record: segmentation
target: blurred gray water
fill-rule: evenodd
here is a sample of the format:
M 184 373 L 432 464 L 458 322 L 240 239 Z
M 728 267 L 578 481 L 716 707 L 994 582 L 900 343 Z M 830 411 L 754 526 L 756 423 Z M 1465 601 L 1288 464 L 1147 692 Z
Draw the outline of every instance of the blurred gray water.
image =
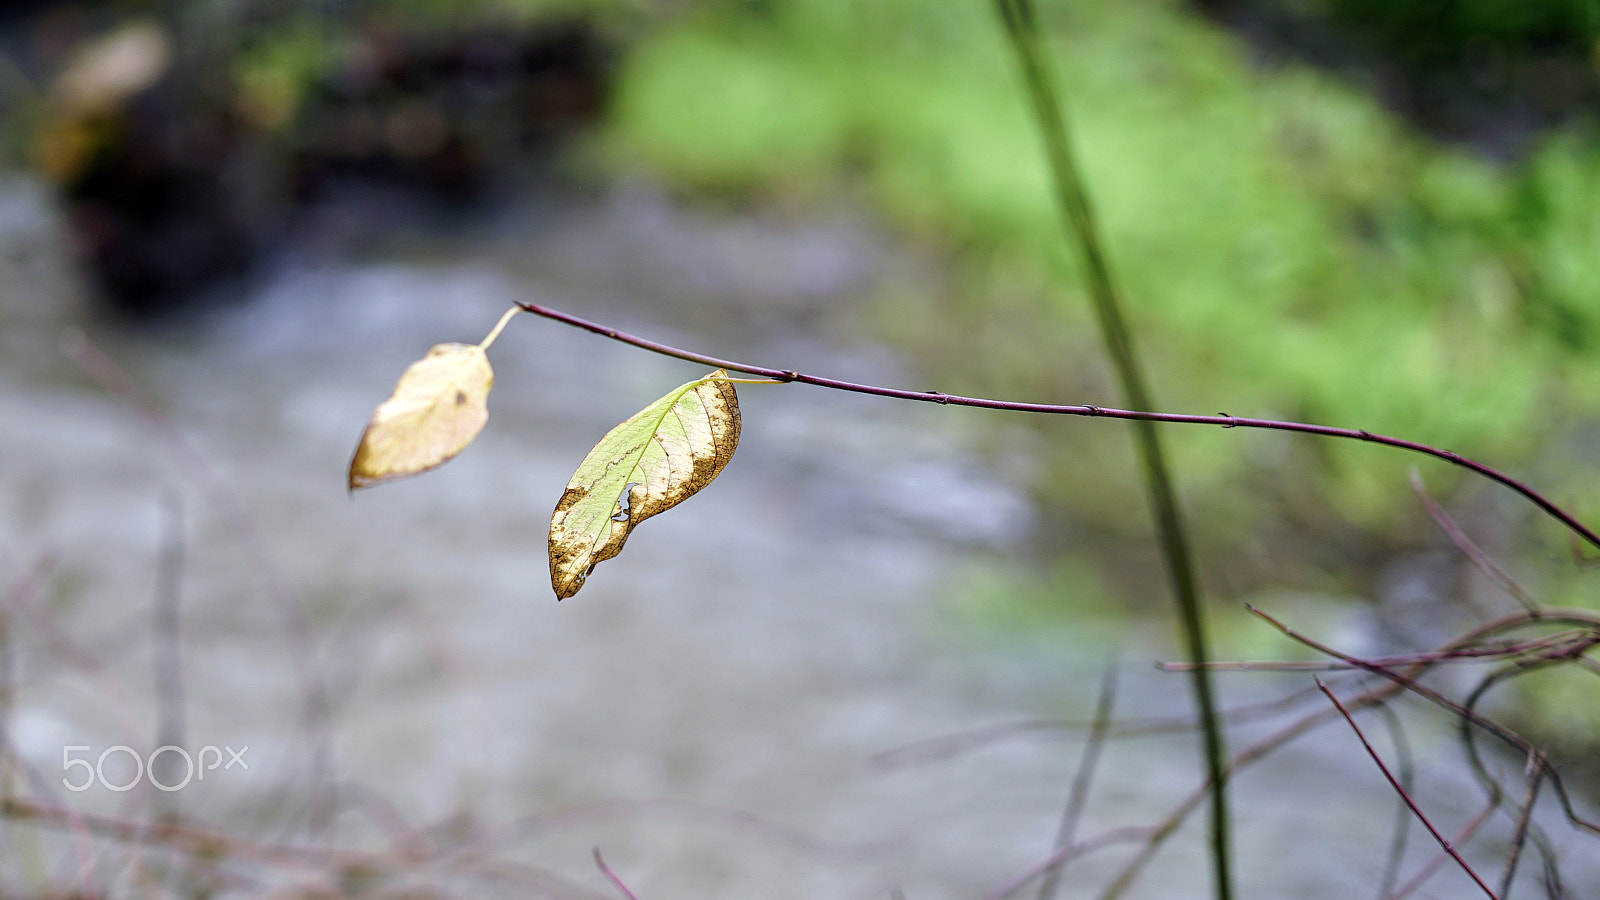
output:
M 694 349 L 824 374 L 915 387 L 889 352 L 841 337 L 893 254 L 849 220 L 803 224 L 683 213 L 644 189 L 621 189 L 585 203 L 535 203 L 463 237 L 290 255 L 239 302 L 152 332 L 93 327 L 46 191 L 19 177 L 0 189 L 0 564 L 9 619 L 8 742 L 27 765 L 7 772 L 11 792 L 29 802 L 140 823 L 174 811 L 240 842 L 212 873 L 221 896 L 617 896 L 592 864 L 594 846 L 641 898 L 980 898 L 1049 852 L 1081 737 L 1042 728 L 947 753 L 879 755 L 996 722 L 1089 717 L 1108 646 L 1058 633 L 999 642 L 965 636 L 949 595 L 968 566 L 1023 546 L 1034 531 L 1029 496 L 1003 474 L 1027 463 L 987 464 L 968 438 L 1001 425 L 984 415 L 791 386 L 743 389 L 744 435 L 737 457 L 709 490 L 647 525 L 569 601 L 557 604 L 548 588 L 543 529 L 573 467 L 604 430 L 702 370 L 530 317 L 515 319 L 490 354 L 497 376 L 488 428 L 458 460 L 419 479 L 346 496 L 343 473 L 364 421 L 406 365 L 437 341 L 478 341 L 513 299 L 531 299 Z M 1338 722 L 1252 768 L 1238 783 L 1240 896 L 1346 899 L 1375 893 L 1395 815 L 1393 793 Z M 0 820 L 0 895 L 39 895 L 102 884 L 115 896 L 202 896 L 138 842 Z M 1080 836 L 1153 823 L 1197 785 L 1194 737 L 1186 733 L 1118 740 L 1104 757 Z M 178 791 L 65 789 L 113 746 L 96 779 L 126 784 L 129 759 L 162 743 L 241 750 L 249 767 L 215 768 Z M 1457 828 L 1481 802 L 1444 728 L 1411 733 L 1424 772 L 1417 791 L 1440 821 Z M 1184 715 L 1187 683 L 1149 667 L 1155 645 L 1123 647 L 1120 716 Z M 1154 860 L 1129 897 L 1207 896 L 1199 816 Z M 374 854 L 367 874 L 330 877 L 331 864 L 258 859 L 261 847 L 289 845 Z M 1555 827 L 1574 897 L 1600 897 L 1596 848 Z M 1132 850 L 1124 843 L 1075 863 L 1060 896 L 1092 897 Z M 151 617 L 158 596 L 177 603 L 181 669 L 156 689 L 162 643 Z M 155 404 L 154 416 L 83 371 L 98 351 L 124 369 Z M 1224 680 L 1230 701 L 1260 700 L 1306 684 L 1252 675 Z M 1448 866 L 1419 896 L 1472 896 L 1473 886 Z M 1474 852 L 1494 875 L 1503 837 Z M 1434 848 L 1413 833 L 1409 874 Z M 1268 727 L 1236 731 L 1237 748 Z

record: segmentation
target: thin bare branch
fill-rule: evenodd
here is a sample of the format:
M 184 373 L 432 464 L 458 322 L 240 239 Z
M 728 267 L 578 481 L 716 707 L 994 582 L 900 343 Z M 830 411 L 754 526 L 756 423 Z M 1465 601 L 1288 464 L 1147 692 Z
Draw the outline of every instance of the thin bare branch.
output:
M 1525 738 L 1505 726 L 1474 711 L 1471 707 L 1473 699 L 1464 705 L 1416 681 L 1423 670 L 1396 672 L 1343 653 L 1303 635 L 1259 609 L 1247 606 L 1250 612 L 1268 622 L 1288 637 L 1327 655 L 1343 660 L 1382 677 L 1456 715 L 1461 722 L 1464 734 L 1470 735 L 1470 726 L 1476 726 L 1505 743 L 1535 758 L 1544 769 L 1569 821 L 1577 828 L 1600 835 L 1600 824 L 1580 815 L 1559 773 L 1544 755 Z M 1451 643 L 1449 647 L 1464 646 L 1500 631 L 1535 623 L 1548 624 L 1576 624 L 1600 628 L 1600 617 L 1588 610 L 1566 609 L 1548 609 L 1539 611 L 1519 613 L 1481 625 Z M 1469 735 L 1466 744 L 1482 778 L 1492 780 L 1477 755 Z M 1566 661 L 1551 657 L 1542 658 L 1523 664 L 1519 671 L 1525 671 L 1529 667 Z M 1482 685 L 1471 697 L 1479 697 L 1488 685 Z
M 1427 490 L 1418 471 L 1412 467 L 1409 476 L 1414 494 L 1435 523 L 1453 544 L 1486 575 L 1525 608 L 1531 612 L 1536 611 L 1539 605 L 1530 592 L 1507 573 L 1467 535 Z
M 70 330 L 60 340 L 60 351 L 102 389 L 124 401 L 145 420 L 186 474 L 224 518 L 245 551 L 275 607 L 280 614 L 302 696 L 301 725 L 306 743 L 308 794 L 312 799 L 311 826 L 320 832 L 330 828 L 338 800 L 331 787 L 335 779 L 330 723 L 331 707 L 315 651 L 311 626 L 301 599 L 266 548 L 253 519 L 235 493 L 191 445 L 176 426 L 126 370 L 78 330 Z
M 1111 724 L 1117 685 L 1115 660 L 1110 660 L 1103 671 L 1094 719 L 1083 749 L 1079 764 L 1071 784 L 1054 844 L 1057 851 L 1072 844 L 1077 826 L 1085 807 L 1097 765 Z M 1052 900 L 1058 890 L 1062 866 L 1056 865 L 1048 869 L 1040 885 L 1038 900 Z
M 180 498 L 170 493 L 163 502 L 164 537 L 158 563 L 158 576 L 151 617 L 153 681 L 157 709 L 153 740 L 157 747 L 184 745 L 187 714 L 181 636 L 181 588 L 185 562 L 184 520 Z M 173 773 L 177 760 L 170 756 L 152 757 L 150 777 L 168 785 L 177 782 Z M 162 813 L 175 813 L 178 808 L 178 791 L 161 791 L 153 799 Z
M 1410 818 L 1409 811 L 1403 800 L 1397 800 L 1396 819 L 1393 838 L 1380 885 L 1379 898 L 1389 897 L 1398 882 L 1409 833 Z M 1407 794 L 1412 791 L 1415 777 L 1415 766 L 1403 722 L 1389 704 L 1376 704 L 1371 707 L 1381 713 L 1388 727 L 1398 762 L 1399 778 Z
M 1355 733 L 1363 747 L 1393 788 L 1416 817 L 1440 845 L 1460 866 L 1471 879 L 1492 900 L 1499 900 L 1494 891 L 1485 883 L 1445 837 L 1441 834 L 1411 797 L 1399 780 L 1394 775 L 1368 740 L 1344 705 L 1319 677 L 1315 679 L 1319 688 L 1333 704 Z
M 596 846 L 593 850 L 593 858 L 598 868 L 610 883 L 628 900 L 637 900 L 637 898 L 608 865 L 603 858 L 600 848 Z
M 1479 646 L 1456 647 L 1443 650 L 1383 657 L 1363 658 L 1358 662 L 1334 661 L 1215 661 L 1204 663 L 1205 667 L 1220 671 L 1245 672 L 1267 671 L 1280 672 L 1314 672 L 1364 670 L 1374 667 L 1391 668 L 1414 665 L 1481 661 L 1509 657 L 1525 657 L 1531 659 L 1570 659 L 1600 644 L 1600 632 L 1588 629 L 1571 629 L 1526 641 L 1487 642 Z M 1186 662 L 1162 662 L 1157 665 L 1163 671 L 1185 671 L 1194 665 Z
M 1070 861 L 1119 844 L 1151 840 L 1155 829 L 1146 827 L 1127 827 L 1109 830 L 1086 840 L 1065 845 L 1018 873 L 1001 885 L 983 896 L 982 900 L 1001 900 L 1014 894 L 1040 875 L 1052 871 L 1057 871 Z
M 530 302 L 517 301 L 524 311 L 659 354 L 716 368 L 742 372 L 782 382 L 792 382 L 895 399 L 1018 412 L 1095 417 L 1179 424 L 1210 425 L 1226 428 L 1270 429 L 1371 443 L 1432 457 L 1468 470 L 1508 488 L 1524 497 L 1593 548 L 1600 549 L 1600 535 L 1530 486 L 1505 473 L 1454 452 L 1413 441 L 1362 430 L 1287 421 L 1225 415 L 1195 415 L 1119 409 L 1100 406 L 1032 403 L 962 396 L 932 390 L 914 391 L 863 384 L 708 356 L 647 339 L 555 309 Z
M 1532 814 L 1545 773 L 1543 768 L 1537 765 L 1535 759 L 1529 758 L 1528 787 L 1520 808 L 1509 851 L 1499 887 L 1500 894 L 1504 897 L 1509 895 L 1517 866 L 1528 837 Z
M 939 762 L 1004 741 L 1042 733 L 1054 735 L 1087 732 L 1096 727 L 1092 720 L 1027 720 L 974 727 L 933 737 L 876 754 L 871 758 L 874 765 L 888 769 Z M 1189 732 L 1196 727 L 1191 717 L 1162 716 L 1128 719 L 1110 725 L 1107 739 L 1120 739 Z M 1230 724 L 1240 724 L 1268 719 L 1283 714 L 1308 697 L 1317 695 L 1314 688 L 1306 688 L 1279 697 L 1222 710 L 1223 720 Z
M 1418 891 L 1428 881 L 1450 860 L 1450 856 L 1441 849 L 1433 854 L 1418 870 L 1411 879 L 1390 894 L 1386 895 L 1385 900 L 1403 900 Z M 1461 845 L 1470 840 L 1487 821 L 1494 811 L 1496 804 L 1486 803 L 1478 809 L 1452 839 L 1452 845 Z

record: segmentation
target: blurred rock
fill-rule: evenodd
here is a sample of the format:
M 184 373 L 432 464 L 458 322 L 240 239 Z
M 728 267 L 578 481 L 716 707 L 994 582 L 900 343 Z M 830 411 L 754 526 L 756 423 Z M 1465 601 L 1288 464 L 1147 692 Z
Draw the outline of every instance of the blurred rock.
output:
M 1508 3 L 1497 0 L 1459 0 L 1449 3 L 1396 3 L 1379 0 L 1191 0 L 1198 10 L 1248 39 L 1265 63 L 1276 64 L 1291 58 L 1333 71 L 1379 98 L 1390 109 L 1433 137 L 1463 144 L 1494 158 L 1513 158 L 1524 152 L 1541 131 L 1576 119 L 1593 121 L 1600 99 L 1600 55 L 1593 4 L 1578 0 Z
M 169 26 L 148 20 L 117 24 L 78 38 L 71 53 L 41 51 L 33 56 L 53 61 L 31 142 L 34 165 L 59 184 L 79 247 L 107 309 L 132 318 L 148 317 L 225 295 L 298 226 L 301 210 L 348 180 L 389 185 L 441 204 L 471 205 L 501 176 L 539 162 L 541 152 L 598 115 L 603 106 L 611 54 L 592 25 L 575 19 L 513 29 L 483 22 L 449 32 L 409 33 L 385 23 L 318 23 L 341 32 L 307 84 L 289 84 L 270 97 L 239 75 L 238 47 L 185 47 Z M 63 28 L 53 19 L 35 29 L 40 44 L 61 44 Z M 368 227 L 382 229 L 381 215 Z

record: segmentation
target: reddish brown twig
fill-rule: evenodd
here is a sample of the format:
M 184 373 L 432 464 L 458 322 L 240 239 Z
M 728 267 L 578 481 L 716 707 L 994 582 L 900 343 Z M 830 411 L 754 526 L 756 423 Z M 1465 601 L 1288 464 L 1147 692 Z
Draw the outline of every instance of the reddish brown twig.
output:
M 520 301 L 516 304 L 527 312 L 662 355 L 712 367 L 778 380 L 897 399 L 1019 412 L 1094 417 L 1168 423 L 1277 430 L 1372 443 L 1433 457 L 1466 469 L 1515 491 L 1596 549 L 1600 549 L 1600 535 L 1533 488 L 1501 471 L 1448 450 L 1364 430 L 1296 422 L 1225 415 L 1195 415 L 1119 409 L 1100 406 L 1031 403 L 954 395 L 932 390 L 916 391 L 875 386 L 713 357 L 667 345 L 542 305 Z
M 1415 893 L 1442 868 L 1451 857 L 1440 849 L 1420 867 L 1412 878 L 1392 892 L 1384 895 L 1383 900 L 1401 900 Z M 1496 808 L 1496 803 L 1491 801 L 1482 805 L 1468 820 L 1458 832 L 1452 842 L 1453 845 L 1460 845 L 1471 839 L 1488 820 Z
M 1102 675 L 1101 686 L 1093 722 L 1085 743 L 1079 765 L 1070 787 L 1055 841 L 1057 851 L 1074 844 L 1077 825 L 1085 807 L 1096 769 L 1111 724 L 1117 685 L 1115 661 L 1107 663 Z M 1052 900 L 1056 895 L 1063 866 L 1058 864 L 1049 868 L 1041 881 L 1038 900 Z
M 599 847 L 597 845 L 593 850 L 593 858 L 598 868 L 611 884 L 628 900 L 637 900 L 637 898 L 608 865 L 603 858 Z
M 1414 493 L 1430 517 L 1451 542 L 1486 575 L 1530 612 L 1537 610 L 1538 603 L 1525 588 L 1496 564 L 1459 526 L 1427 490 L 1418 472 L 1413 468 L 1410 473 L 1410 480 Z
M 171 420 L 122 367 L 80 331 L 71 330 L 60 340 L 60 351 L 101 388 L 123 400 L 142 417 L 180 465 L 180 469 L 220 513 L 241 544 L 281 617 L 302 696 L 302 726 L 307 747 L 309 793 L 316 798 L 311 817 L 313 827 L 320 831 L 330 827 L 338 802 L 332 786 L 335 780 L 330 722 L 331 707 L 312 641 L 311 626 L 300 597 L 268 550 L 253 520 L 231 488 L 191 445 Z
M 1353 730 L 1364 748 L 1405 804 L 1439 844 L 1460 866 L 1491 900 L 1498 900 L 1497 895 L 1459 854 L 1448 840 L 1442 835 L 1418 806 L 1372 746 L 1344 705 L 1318 676 L 1316 682 L 1318 687 L 1331 702 Z

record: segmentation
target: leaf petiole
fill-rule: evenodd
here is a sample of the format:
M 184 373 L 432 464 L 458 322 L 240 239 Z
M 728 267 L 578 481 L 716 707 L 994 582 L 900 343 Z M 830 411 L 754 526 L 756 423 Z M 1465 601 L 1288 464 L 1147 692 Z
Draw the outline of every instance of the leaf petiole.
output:
M 489 347 L 498 337 L 514 314 L 524 310 L 519 306 L 513 306 L 504 313 L 491 331 L 478 346 L 480 350 L 486 351 Z
M 701 381 L 722 381 L 734 384 L 768 385 L 783 384 L 789 384 L 789 381 L 779 379 L 761 378 L 738 378 L 725 376 L 709 376 Z

